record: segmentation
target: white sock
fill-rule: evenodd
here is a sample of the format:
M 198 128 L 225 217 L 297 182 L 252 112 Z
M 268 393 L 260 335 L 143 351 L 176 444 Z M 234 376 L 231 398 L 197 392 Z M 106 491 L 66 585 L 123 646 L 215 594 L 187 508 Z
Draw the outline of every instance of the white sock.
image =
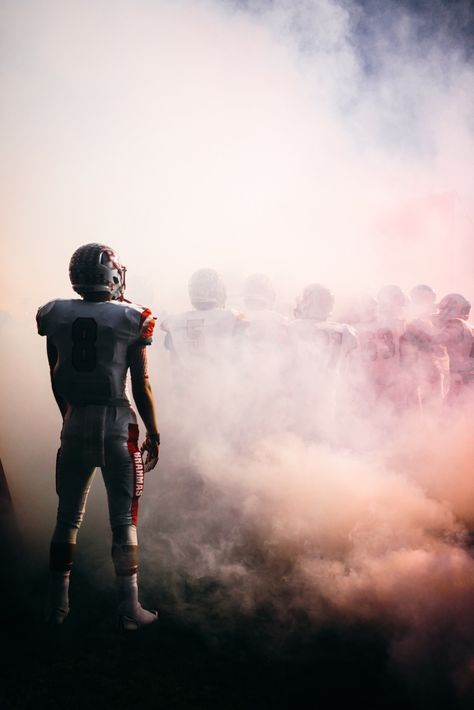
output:
M 143 608 L 138 600 L 138 586 L 137 573 L 129 576 L 116 576 L 117 583 L 118 605 L 119 615 L 128 617 L 135 622 L 136 626 L 140 626 L 155 621 L 157 617 L 157 613 L 153 611 L 149 611 Z
M 128 613 L 133 614 L 133 612 L 138 605 L 138 586 L 137 573 L 127 576 L 117 576 L 116 578 L 119 610 L 123 613 Z
M 55 571 L 50 571 L 48 592 L 46 613 L 48 621 L 54 617 L 59 624 L 69 613 L 69 593 L 70 571 L 63 572 Z

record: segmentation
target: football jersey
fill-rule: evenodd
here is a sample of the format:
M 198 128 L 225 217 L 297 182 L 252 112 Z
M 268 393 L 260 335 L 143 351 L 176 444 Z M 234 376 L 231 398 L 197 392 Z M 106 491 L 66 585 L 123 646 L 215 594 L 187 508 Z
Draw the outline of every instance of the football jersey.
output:
M 160 327 L 166 334 L 165 346 L 177 357 L 179 361 L 187 363 L 210 359 L 219 359 L 225 355 L 234 336 L 241 334 L 246 326 L 246 322 L 242 315 L 234 311 L 219 308 L 204 310 L 193 310 L 180 314 L 167 317 L 162 323 Z
M 447 384 L 449 371 L 449 360 L 446 347 L 438 342 L 436 330 L 431 317 L 426 316 L 414 319 L 408 323 L 400 342 L 400 360 L 405 374 L 408 378 L 407 383 L 408 389 L 407 393 L 408 399 L 413 398 L 414 389 L 418 388 L 418 395 L 423 401 L 427 398 L 439 398 L 444 396 Z
M 38 333 L 48 338 L 56 348 L 58 356 L 52 375 L 54 387 L 59 396 L 72 405 L 95 405 L 130 406 L 126 390 L 126 380 L 128 365 L 128 348 L 133 345 L 147 345 L 151 343 L 155 319 L 150 310 L 132 303 L 118 301 L 92 302 L 79 299 L 54 300 L 39 308 L 37 315 Z
M 246 339 L 253 344 L 280 344 L 286 340 L 288 322 L 286 318 L 278 312 L 266 309 L 259 310 L 251 310 L 246 313 L 246 318 L 249 324 L 246 333 Z
M 456 317 L 448 320 L 439 322 L 438 329 L 437 340 L 446 347 L 449 357 L 449 369 L 451 374 L 456 374 L 462 376 L 463 380 L 468 381 L 474 380 L 474 339 L 473 326 Z
M 446 347 L 439 340 L 432 318 L 427 317 L 423 318 L 418 318 L 408 323 L 404 334 L 401 340 L 401 353 L 402 365 L 407 360 L 409 365 L 416 361 L 426 364 L 432 363 L 436 367 L 441 367 L 441 364 L 445 362 L 447 357 Z
M 361 345 L 361 350 L 367 362 L 370 362 L 374 378 L 382 385 L 397 382 L 400 376 L 400 347 L 401 339 L 405 331 L 405 320 L 396 318 L 382 318 L 370 323 L 361 324 L 358 329 Z
M 345 359 L 347 355 L 358 347 L 358 340 L 356 332 L 351 326 L 339 323 L 301 318 L 289 323 L 288 328 L 289 338 L 295 350 L 297 360 L 311 361 L 320 368 L 337 369 Z

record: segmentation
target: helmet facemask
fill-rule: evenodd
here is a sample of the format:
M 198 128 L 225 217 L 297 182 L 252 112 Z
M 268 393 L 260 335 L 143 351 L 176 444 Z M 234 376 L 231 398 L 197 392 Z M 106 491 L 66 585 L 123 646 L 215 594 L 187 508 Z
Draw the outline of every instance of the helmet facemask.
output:
M 82 296 L 93 293 L 110 293 L 112 300 L 122 300 L 125 287 L 125 280 L 126 268 L 120 264 L 118 256 L 113 249 L 103 244 L 91 243 L 79 247 L 70 259 L 69 274 L 73 289 Z
M 454 318 L 459 318 L 463 320 L 468 320 L 470 314 L 471 306 L 470 302 L 465 297 L 460 294 L 454 293 L 445 295 L 438 305 L 438 314 L 441 320 L 448 320 Z

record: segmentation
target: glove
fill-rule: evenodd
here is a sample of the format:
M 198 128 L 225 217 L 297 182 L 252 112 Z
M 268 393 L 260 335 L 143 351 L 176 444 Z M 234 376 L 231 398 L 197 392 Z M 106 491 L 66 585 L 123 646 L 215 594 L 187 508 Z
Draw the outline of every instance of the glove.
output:
M 144 456 L 144 472 L 148 472 L 154 468 L 158 462 L 159 456 L 160 437 L 159 433 L 153 434 L 149 434 L 147 431 L 146 437 L 140 449 L 142 456 Z

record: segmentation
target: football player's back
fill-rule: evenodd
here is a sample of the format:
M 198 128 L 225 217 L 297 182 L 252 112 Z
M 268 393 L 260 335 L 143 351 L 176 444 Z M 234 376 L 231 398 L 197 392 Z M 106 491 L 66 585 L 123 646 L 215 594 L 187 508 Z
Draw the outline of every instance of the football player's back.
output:
M 334 298 L 330 290 L 319 284 L 310 284 L 303 291 L 296 304 L 295 311 L 295 319 L 288 324 L 289 349 L 292 355 L 288 378 L 290 392 L 289 407 L 295 428 L 305 438 L 332 438 L 336 430 L 336 414 L 342 401 L 341 377 L 345 374 L 350 354 L 356 351 L 358 342 L 356 333 L 350 326 L 328 320 L 333 308 Z
M 126 389 L 126 380 L 128 365 L 128 349 L 133 343 L 148 344 L 151 339 L 146 337 L 146 326 L 152 317 L 150 311 L 127 302 L 115 301 L 96 302 L 77 299 L 51 301 L 40 309 L 37 317 L 39 333 L 48 336 L 49 341 L 57 348 L 57 360 L 53 372 L 54 384 L 59 394 L 71 405 L 85 405 L 90 404 L 118 406 L 131 405 Z
M 474 385 L 474 334 L 473 327 L 468 321 L 472 304 L 461 294 L 449 293 L 438 303 L 438 312 L 434 319 L 436 330 L 436 336 L 437 342 L 445 346 L 448 351 L 450 379 L 449 393 L 451 397 L 457 394 L 468 386 L 470 390 Z
M 334 298 L 329 290 L 318 284 L 312 284 L 305 288 L 297 303 L 295 310 L 295 319 L 289 323 L 288 329 L 290 342 L 299 361 L 314 362 L 315 375 L 317 370 L 337 369 L 346 364 L 346 358 L 358 345 L 357 334 L 351 326 L 329 320 L 334 302 Z
M 374 374 L 377 392 L 380 397 L 384 398 L 398 409 L 404 404 L 406 397 L 406 385 L 402 377 L 400 355 L 401 340 L 406 329 L 405 310 L 408 300 L 399 287 L 395 285 L 389 285 L 381 288 L 378 293 L 377 298 L 378 309 L 376 323 L 376 336 L 377 356 L 374 362 Z
M 405 330 L 401 338 L 401 364 L 409 383 L 408 392 L 408 400 L 424 407 L 442 400 L 445 394 L 449 365 L 449 360 L 445 346 L 437 342 L 436 331 L 433 319 L 436 308 L 436 295 L 433 289 L 425 284 L 420 284 L 412 289 L 410 293 L 410 305 L 411 319 L 407 322 Z
M 244 320 L 241 314 L 225 308 L 226 292 L 221 277 L 212 269 L 201 269 L 192 275 L 189 284 L 189 294 L 193 309 L 180 314 L 168 316 L 161 324 L 161 329 L 166 333 L 165 344 L 179 365 L 203 365 L 209 361 L 219 362 L 229 356 L 229 350 L 233 344 L 233 338 L 242 332 Z
M 262 348 L 267 353 L 269 349 L 281 347 L 286 342 L 288 319 L 275 310 L 276 295 L 269 278 L 263 274 L 253 274 L 247 278 L 244 284 L 244 297 L 245 315 L 248 325 L 246 332 L 246 341 L 254 353 L 258 353 Z
M 56 524 L 50 547 L 50 581 L 47 606 L 47 618 L 50 623 L 62 624 L 69 614 L 69 582 L 78 532 L 84 516 L 87 498 L 96 467 L 100 465 L 106 487 L 112 536 L 112 558 L 116 574 L 119 618 L 124 628 L 133 629 L 156 621 L 157 613 L 144 609 L 138 601 L 138 542 L 137 535 L 138 503 L 143 490 L 144 472 L 154 467 L 158 460 L 160 436 L 158 432 L 153 394 L 148 380 L 146 346 L 150 344 L 155 319 L 149 310 L 124 301 L 125 271 L 113 249 L 102 244 L 92 243 L 78 248 L 70 260 L 69 271 L 72 287 L 83 299 L 54 300 L 39 308 L 37 315 L 38 333 L 47 337 L 47 350 L 53 393 L 63 418 L 60 447 L 56 463 L 56 488 L 59 500 Z M 129 368 L 134 400 L 147 432 L 141 450 L 138 445 L 139 430 L 136 416 L 126 392 L 126 377 Z M 146 460 L 142 460 L 141 451 L 147 451 Z

